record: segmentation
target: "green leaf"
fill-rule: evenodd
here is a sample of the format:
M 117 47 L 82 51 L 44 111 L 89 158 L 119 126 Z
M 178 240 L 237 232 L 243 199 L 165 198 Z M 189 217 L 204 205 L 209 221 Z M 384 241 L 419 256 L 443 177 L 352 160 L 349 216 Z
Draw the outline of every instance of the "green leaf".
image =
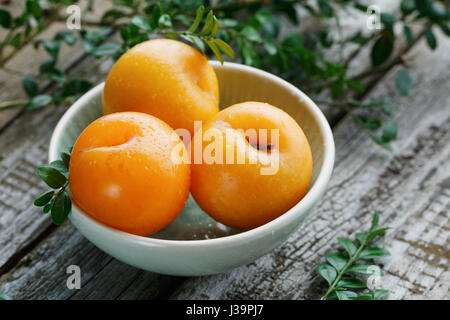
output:
M 373 274 L 373 272 L 371 271 L 369 271 L 369 267 L 373 266 L 373 264 L 356 264 L 347 269 L 347 272 L 351 272 L 363 274 Z
M 101 19 L 102 24 L 103 23 L 107 22 L 111 22 L 119 18 L 126 16 L 126 14 L 122 11 L 115 9 L 110 9 L 104 13 Z
M 78 79 L 76 78 L 64 83 L 62 94 L 63 97 L 75 96 L 75 95 L 83 93 L 90 89 L 92 87 L 92 83 L 86 80 Z
M 385 25 L 389 27 L 392 27 L 395 23 L 397 21 L 397 17 L 391 14 L 387 13 L 381 13 L 380 18 L 381 22 Z
M 150 24 L 146 18 L 141 16 L 135 16 L 131 19 L 130 23 L 134 25 L 140 29 L 145 31 L 149 31 L 151 30 L 151 26 Z
M 359 258 L 362 259 L 371 259 L 383 257 L 388 256 L 390 255 L 389 251 L 383 248 L 368 248 L 360 252 Z
M 392 115 L 393 109 L 393 101 L 389 99 L 385 99 L 387 100 L 383 100 L 381 104 L 383 113 L 389 116 Z
M 357 123 L 362 127 L 371 130 L 375 130 L 381 127 L 381 120 L 378 118 L 368 118 L 364 116 L 360 115 L 354 115 L 354 118 Z
M 34 204 L 35 206 L 42 207 L 49 203 L 49 202 L 52 198 L 54 194 L 54 191 L 50 191 L 42 195 L 36 199 L 35 198 Z
M 346 290 L 339 290 L 335 292 L 339 300 L 351 300 L 351 299 L 356 297 L 358 295 L 355 292 Z
M 347 258 L 343 255 L 339 253 L 328 253 L 330 254 L 326 254 L 325 257 L 328 263 L 334 267 L 337 271 L 341 271 L 345 266 L 347 263 Z
M 203 54 L 205 50 L 205 46 L 204 43 L 200 37 L 193 35 L 180 35 L 182 38 L 190 42 L 195 44 L 199 49 Z
M 345 83 L 344 79 L 341 77 L 340 77 L 335 81 L 333 81 L 329 83 L 330 88 L 332 97 L 333 100 L 337 100 L 344 92 L 345 86 L 344 88 Z
M 357 247 L 355 243 L 351 240 L 346 238 L 338 238 L 338 241 L 345 250 L 349 255 L 349 256 L 353 256 L 356 252 L 358 248 Z
M 429 46 L 432 50 L 435 50 L 437 46 L 437 40 L 431 28 L 431 27 L 426 29 L 425 34 L 426 39 Z
M 49 79 L 52 81 L 61 83 L 66 81 L 66 74 L 62 71 L 58 69 L 55 69 L 51 71 L 49 75 Z
M 254 49 L 252 45 L 247 41 L 238 41 L 239 52 L 240 52 L 242 59 L 244 64 L 249 65 L 255 65 L 254 56 Z M 278 53 L 281 55 L 282 51 Z M 242 40 L 239 37 L 238 40 Z
M 49 59 L 43 62 L 40 66 L 40 73 L 43 74 L 49 73 L 55 69 L 56 59 L 52 57 L 52 58 Z
M 45 50 L 53 57 L 56 58 L 60 49 L 61 43 L 60 45 L 60 41 L 56 40 L 46 40 L 43 42 Z
M 360 243 L 361 244 L 365 242 L 368 235 L 368 233 L 367 232 L 364 232 L 356 234 L 356 238 Z
M 371 225 L 369 232 L 369 233 L 373 231 L 378 227 L 379 221 L 379 213 L 377 212 L 376 211 L 373 215 Z
M 393 51 L 395 38 L 394 33 L 390 30 L 391 31 L 386 31 L 382 33 L 380 37 L 377 39 L 372 48 L 371 55 L 371 59 L 373 66 L 378 66 L 388 60 L 391 55 Z
M 334 12 L 333 8 L 331 5 L 330 6 L 326 0 L 318 0 L 318 4 L 320 11 L 321 15 L 325 16 L 326 17 L 332 17 Z
M 204 12 L 205 8 L 202 4 L 197 10 L 196 12 L 196 16 L 194 20 L 194 21 L 190 27 L 189 26 L 188 32 L 194 33 L 198 27 L 203 17 Z
M 234 52 L 233 50 L 227 43 L 220 39 L 214 39 L 213 41 L 222 52 L 232 59 L 234 59 Z
M 403 14 L 407 15 L 411 13 L 415 10 L 415 5 L 414 0 L 402 0 L 401 5 L 400 7 Z
M 38 85 L 37 80 L 32 76 L 26 75 L 22 77 L 22 83 L 24 90 L 29 97 L 33 97 L 37 95 L 38 93 Z
M 389 293 L 389 291 L 388 290 L 380 289 L 376 289 L 372 294 L 373 299 L 376 300 L 380 300 L 386 297 Z
M 450 37 L 450 27 L 444 24 L 445 23 L 440 23 L 442 24 L 439 24 L 439 26 L 442 31 L 446 36 Z
M 335 280 L 337 276 L 337 272 L 335 268 L 330 265 L 326 263 L 321 263 L 323 264 L 319 264 L 317 268 L 319 275 L 323 278 L 331 285 L 334 280 Z
M 44 94 L 40 95 L 37 95 L 33 97 L 30 101 L 25 107 L 26 110 L 31 110 L 39 108 L 47 105 L 51 103 L 52 101 L 52 97 L 48 95 Z
M 354 91 L 358 93 L 360 93 L 364 92 L 364 85 L 360 81 L 352 79 L 347 79 L 346 82 L 347 87 Z
M 212 10 L 210 11 L 209 11 L 206 18 L 205 23 L 200 33 L 202 35 L 206 35 L 210 34 L 214 26 L 214 19 Z
M 61 192 L 55 199 L 54 203 L 51 209 L 51 215 L 52 219 L 55 224 L 60 224 L 66 219 L 69 214 L 71 210 L 71 201 L 69 197 L 63 192 Z
M 26 6 L 27 12 L 34 16 L 34 17 L 39 18 L 41 15 L 41 10 L 40 6 L 38 2 L 34 0 L 27 0 L 26 2 Z
M 396 75 L 395 81 L 397 89 L 401 95 L 408 95 L 411 89 L 413 81 L 409 71 L 406 69 L 400 69 L 396 74 Z
M 384 142 L 388 142 L 393 140 L 396 139 L 397 135 L 397 124 L 393 121 L 392 120 L 386 122 L 383 127 L 382 139 Z
M 343 278 L 338 282 L 337 287 L 340 288 L 356 288 L 354 289 L 362 288 L 366 288 L 366 284 L 362 281 L 358 279 L 354 278 Z
M 5 28 L 10 28 L 12 21 L 12 17 L 8 10 L 2 6 L 0 6 L 0 25 Z
M 264 43 L 264 47 L 268 54 L 272 56 L 276 54 L 278 50 L 274 42 L 270 40 L 265 40 Z
M 403 30 L 406 39 L 407 41 L 407 43 L 410 47 L 413 43 L 413 35 L 412 31 L 410 27 L 406 25 L 404 25 Z
M 223 58 L 218 48 L 214 42 L 210 40 L 205 41 L 210 48 L 214 54 L 218 59 L 221 63 L 222 65 L 223 63 Z
M 211 37 L 215 37 L 218 33 L 219 29 L 219 24 L 217 19 L 213 14 L 213 26 L 212 30 L 210 34 Z
M 43 211 L 44 215 L 45 214 L 50 212 L 54 202 L 52 200 L 51 202 L 44 206 Z
M 47 166 L 43 166 L 36 169 L 38 174 L 41 178 L 50 188 L 57 189 L 63 187 L 66 182 L 67 182 L 67 178 L 59 171 L 53 167 Z
M 64 164 L 66 169 L 68 170 L 69 166 L 70 159 L 71 155 L 67 153 L 63 152 L 60 155 L 60 157 Z
M 168 14 L 164 14 L 160 16 L 158 20 L 158 26 L 161 28 L 172 28 L 172 22 L 170 16 Z
M 334 291 L 327 296 L 329 297 L 326 297 L 326 300 L 338 300 L 338 298 L 336 294 L 336 291 Z
M 241 35 L 248 40 L 253 42 L 262 43 L 262 39 L 261 36 L 256 29 L 251 26 L 247 26 L 243 28 L 241 32 Z
M 19 48 L 21 43 L 21 35 L 22 37 L 21 33 L 16 33 L 11 39 L 9 42 L 10 45 L 16 48 Z
M 389 142 L 382 139 L 382 137 L 372 135 L 368 136 L 376 143 L 387 150 L 392 152 L 393 150 Z
M 114 55 L 123 48 L 119 45 L 114 43 L 107 43 L 102 45 L 101 45 L 93 50 L 92 53 L 94 56 L 99 57 L 110 55 Z
M 226 19 L 220 19 L 221 24 L 225 27 L 228 28 L 234 28 L 239 25 L 239 22 L 237 20 L 225 18 Z
M 382 228 L 375 230 L 368 235 L 368 241 L 369 241 L 376 237 L 376 236 L 383 235 L 387 232 L 386 231 L 390 229 L 389 227 L 385 227 L 387 228 Z
M 153 7 L 151 18 L 151 21 L 150 21 L 152 29 L 154 29 L 158 27 L 158 23 L 159 19 L 162 14 L 162 9 L 160 5 L 157 5 Z
M 62 173 L 63 175 L 67 177 L 68 175 L 68 170 L 66 166 L 66 165 L 63 160 L 56 160 L 52 162 L 51 161 L 50 166 L 56 169 Z

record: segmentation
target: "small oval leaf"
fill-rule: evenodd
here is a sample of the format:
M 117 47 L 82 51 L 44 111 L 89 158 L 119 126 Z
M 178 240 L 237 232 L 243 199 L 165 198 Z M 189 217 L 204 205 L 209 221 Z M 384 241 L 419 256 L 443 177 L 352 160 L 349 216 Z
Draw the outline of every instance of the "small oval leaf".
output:
M 345 266 L 347 263 L 347 258 L 343 255 L 339 253 L 328 253 L 330 254 L 326 254 L 325 257 L 328 263 L 334 267 L 337 271 L 341 271 Z
M 387 250 L 383 248 L 369 248 L 362 251 L 359 256 L 360 259 L 370 259 L 383 257 L 391 255 L 389 254 L 391 253 Z
M 34 201 L 34 205 L 40 207 L 45 206 L 52 198 L 54 194 L 54 191 L 51 191 L 44 194 L 39 197 Z
M 346 290 L 339 290 L 335 292 L 339 300 L 351 300 L 353 298 L 357 297 L 357 294 L 355 292 Z
M 196 12 L 196 16 L 193 23 L 192 24 L 187 31 L 193 33 L 198 27 L 203 17 L 204 12 L 205 8 L 202 4 L 197 10 Z
M 50 187 L 54 189 L 57 189 L 62 187 L 66 183 L 67 179 L 63 174 L 59 172 L 56 168 L 52 167 L 44 166 L 45 167 L 40 167 L 36 170 L 38 174 L 44 182 Z
M 227 43 L 220 39 L 213 39 L 214 43 L 219 47 L 222 52 L 232 59 L 234 59 L 234 52 L 233 50 Z
M 57 196 L 51 209 L 51 215 L 52 219 L 55 224 L 61 224 L 67 217 L 71 210 L 71 201 L 69 197 L 63 192 Z
M 321 263 L 323 264 L 319 264 L 317 269 L 320 276 L 323 278 L 331 285 L 336 278 L 337 276 L 337 272 L 335 268 L 330 265 L 326 263 Z
M 357 251 L 357 247 L 355 243 L 351 240 L 346 238 L 338 238 L 338 241 L 345 250 L 349 255 L 349 256 L 353 256 L 356 252 Z
M 366 288 L 366 284 L 362 281 L 358 279 L 354 278 L 343 278 L 338 282 L 337 286 L 340 288 L 356 288 L 354 289 L 362 288 Z

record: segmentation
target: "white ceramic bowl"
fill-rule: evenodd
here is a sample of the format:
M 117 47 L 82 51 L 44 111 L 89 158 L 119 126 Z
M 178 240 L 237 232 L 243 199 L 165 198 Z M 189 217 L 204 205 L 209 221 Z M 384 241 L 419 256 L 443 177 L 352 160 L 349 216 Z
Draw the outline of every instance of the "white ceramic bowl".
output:
M 110 228 L 92 219 L 74 205 L 69 217 L 74 226 L 88 239 L 98 247 L 117 259 L 139 268 L 163 274 L 193 276 L 220 273 L 235 267 L 249 263 L 281 244 L 305 219 L 311 210 L 321 199 L 331 175 L 334 162 L 334 144 L 332 132 L 326 119 L 317 106 L 301 91 L 289 83 L 267 72 L 240 64 L 211 62 L 219 80 L 221 108 L 240 102 L 252 100 L 266 102 L 285 110 L 300 124 L 308 139 L 313 153 L 313 174 L 309 190 L 303 199 L 288 211 L 276 219 L 260 227 L 243 232 L 231 229 L 214 221 L 202 211 L 191 198 L 182 212 L 169 226 L 156 234 L 145 237 L 130 234 Z M 49 161 L 56 160 L 61 152 L 66 150 L 72 146 L 83 129 L 94 120 L 101 116 L 101 100 L 104 84 L 100 84 L 88 92 L 69 108 L 57 125 L 51 139 L 49 154 Z

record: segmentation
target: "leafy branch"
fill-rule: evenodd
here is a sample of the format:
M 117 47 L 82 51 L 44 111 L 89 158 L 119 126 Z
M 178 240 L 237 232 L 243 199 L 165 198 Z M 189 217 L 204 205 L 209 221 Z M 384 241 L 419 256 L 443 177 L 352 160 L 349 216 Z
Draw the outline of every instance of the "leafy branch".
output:
M 52 219 L 55 224 L 61 224 L 68 216 L 71 210 L 71 199 L 67 191 L 68 185 L 68 169 L 70 158 L 70 153 L 61 153 L 61 159 L 51 162 L 49 166 L 42 166 L 37 169 L 37 173 L 41 178 L 52 190 L 47 192 L 39 197 L 34 201 L 34 205 L 43 208 L 43 213 L 45 214 L 50 213 Z
M 349 276 L 349 274 L 362 274 L 369 275 L 373 274 L 380 268 L 375 265 L 366 263 L 365 260 L 383 257 L 390 255 L 389 251 L 383 248 L 373 247 L 368 247 L 369 243 L 378 236 L 382 236 L 390 228 L 378 228 L 379 215 L 376 212 L 373 216 L 372 223 L 369 231 L 356 234 L 355 241 L 347 238 L 337 238 L 346 255 L 339 253 L 329 253 L 325 255 L 326 263 L 319 264 L 317 269 L 320 276 L 328 282 L 329 286 L 327 291 L 321 299 L 324 300 L 330 299 L 349 300 L 378 300 L 388 295 L 388 290 L 379 289 L 358 295 L 354 290 L 361 290 L 367 288 L 367 284 L 358 278 Z

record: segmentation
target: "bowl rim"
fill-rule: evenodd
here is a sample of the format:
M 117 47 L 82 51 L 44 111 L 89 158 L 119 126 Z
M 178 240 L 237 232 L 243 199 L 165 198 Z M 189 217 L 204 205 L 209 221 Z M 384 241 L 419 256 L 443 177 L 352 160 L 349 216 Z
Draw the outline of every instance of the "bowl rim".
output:
M 335 154 L 335 146 L 332 131 L 326 118 L 322 112 L 314 102 L 301 90 L 285 80 L 268 72 L 249 66 L 231 62 L 225 62 L 222 64 L 218 61 L 208 61 L 214 68 L 228 68 L 237 71 L 243 71 L 255 74 L 280 83 L 300 96 L 312 113 L 324 135 L 324 158 L 322 166 L 314 184 L 300 201 L 287 211 L 275 219 L 261 226 L 235 234 L 218 238 L 208 239 L 182 240 L 159 239 L 136 235 L 112 228 L 97 221 L 87 215 L 73 203 L 72 207 L 76 209 L 71 212 L 68 218 L 72 221 L 73 214 L 79 213 L 81 218 L 87 222 L 92 224 L 95 228 L 114 236 L 133 241 L 149 245 L 180 246 L 200 246 L 216 244 L 216 245 L 229 244 L 243 238 L 250 239 L 257 239 L 268 233 L 271 233 L 280 228 L 273 228 L 277 225 L 285 226 L 292 222 L 297 215 L 303 213 L 312 208 L 318 198 L 320 198 L 326 187 L 331 176 L 334 164 Z M 76 112 L 103 89 L 104 81 L 91 89 L 70 106 L 58 122 L 51 137 L 49 152 L 49 161 L 55 161 L 58 157 L 57 150 L 58 142 L 66 123 L 70 121 Z

